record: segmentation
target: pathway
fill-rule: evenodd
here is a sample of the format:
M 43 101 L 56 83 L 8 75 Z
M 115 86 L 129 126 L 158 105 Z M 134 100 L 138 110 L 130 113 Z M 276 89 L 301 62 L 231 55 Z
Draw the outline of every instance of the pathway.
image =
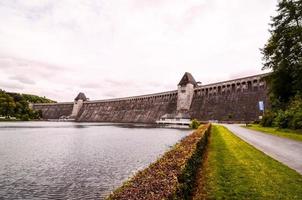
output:
M 281 162 L 291 168 L 295 170 L 302 175 L 302 142 L 295 141 L 290 139 L 284 138 L 248 129 L 242 127 L 238 124 L 222 124 L 226 127 L 232 132 L 239 137 L 271 157 Z

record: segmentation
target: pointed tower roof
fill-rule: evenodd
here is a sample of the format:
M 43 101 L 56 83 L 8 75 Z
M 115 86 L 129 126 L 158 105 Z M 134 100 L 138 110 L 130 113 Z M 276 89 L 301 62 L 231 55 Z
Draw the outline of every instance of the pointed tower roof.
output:
M 197 84 L 197 83 L 194 78 L 191 74 L 192 73 L 186 72 L 185 73 L 180 81 L 178 85 L 183 86 L 188 84 L 189 83 L 193 84 L 195 87 Z
M 76 101 L 81 100 L 86 101 L 87 99 L 84 93 L 80 92 L 75 99 Z

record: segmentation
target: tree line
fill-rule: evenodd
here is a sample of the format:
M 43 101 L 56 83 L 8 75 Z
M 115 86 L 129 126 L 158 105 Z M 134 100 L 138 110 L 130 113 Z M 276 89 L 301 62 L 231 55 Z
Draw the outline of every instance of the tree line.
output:
M 270 25 L 270 30 L 271 36 L 262 50 L 264 65 L 263 69 L 272 69 L 272 73 L 266 78 L 269 86 L 270 104 L 270 110 L 267 110 L 261 122 L 262 126 L 276 126 L 282 128 L 302 129 L 302 0 L 282 0 L 278 2 L 277 9 L 277 15 L 272 18 L 272 22 Z
M 48 99 L 44 97 L 40 97 L 35 95 L 27 94 L 23 94 L 8 92 L 5 91 L 0 89 L 0 116 L 5 120 L 12 119 L 23 120 L 25 121 L 33 119 L 37 119 L 41 118 L 41 112 L 37 111 L 34 110 L 30 108 L 29 103 L 51 103 L 55 102 L 55 101 Z

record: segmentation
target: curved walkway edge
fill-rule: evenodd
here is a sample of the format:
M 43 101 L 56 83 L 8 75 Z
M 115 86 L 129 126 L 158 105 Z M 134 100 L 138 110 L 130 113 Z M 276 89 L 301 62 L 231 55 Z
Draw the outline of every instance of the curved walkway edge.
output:
M 289 139 L 267 134 L 252 130 L 247 129 L 242 127 L 238 124 L 222 124 L 227 128 L 233 133 L 239 137 L 243 140 L 252 145 L 266 154 L 282 163 L 295 170 L 302 175 L 302 142 L 295 141 Z

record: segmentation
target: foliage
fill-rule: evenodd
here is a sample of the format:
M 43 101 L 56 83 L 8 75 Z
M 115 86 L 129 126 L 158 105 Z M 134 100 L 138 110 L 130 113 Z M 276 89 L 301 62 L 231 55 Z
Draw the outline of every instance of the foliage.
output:
M 200 139 L 196 146 L 196 150 L 189 160 L 188 161 L 178 179 L 179 179 L 179 186 L 177 191 L 173 199 L 191 199 L 194 189 L 196 185 L 196 176 L 200 166 L 203 160 L 203 156 L 206 149 L 207 148 L 208 138 L 210 134 L 211 124 L 206 130 L 203 137 Z
M 212 126 L 211 135 L 209 139 L 207 158 L 203 164 L 203 166 L 200 170 L 200 175 L 198 178 L 197 192 L 193 199 L 259 199 L 301 199 L 302 191 L 302 176 L 298 173 L 279 162 L 271 158 L 244 141 L 237 137 L 224 127 L 214 125 L 216 126 Z
M 264 62 L 264 69 L 272 69 L 273 71 L 267 80 L 270 84 L 272 102 L 278 106 L 286 104 L 290 99 L 293 96 L 302 91 L 302 0 L 282 0 L 278 3 L 277 16 L 273 17 L 270 30 L 271 36 L 264 48 L 262 50 Z
M 275 116 L 275 114 L 274 113 L 270 111 L 266 111 L 260 122 L 260 124 L 264 127 L 271 127 L 273 123 Z
M 191 174 L 190 170 L 196 160 L 196 151 L 199 150 L 198 145 L 201 139 L 206 135 L 205 133 L 208 128 L 208 124 L 204 126 L 201 126 L 195 131 L 191 134 L 183 139 L 177 144 L 169 151 L 164 154 L 161 158 L 147 168 L 139 172 L 130 180 L 126 182 L 123 186 L 119 188 L 112 194 L 107 199 L 117 199 L 121 200 L 136 199 L 167 199 L 171 198 L 178 199 L 178 196 L 182 194 L 183 190 L 177 190 L 183 187 L 183 189 L 188 187 L 185 187 L 191 185 L 180 181 L 183 176 L 190 177 L 190 184 L 192 180 L 193 180 Z
M 289 128 L 296 129 L 302 129 L 302 98 L 300 95 L 296 95 L 295 98 L 292 99 L 287 109 L 287 114 L 288 114 L 290 119 L 288 125 Z
M 191 119 L 191 122 L 189 126 L 189 127 L 193 129 L 197 129 L 200 125 L 201 124 L 197 119 L 193 119 L 192 121 Z
M 11 96 L 0 90 L 0 115 L 7 117 L 9 116 L 13 116 L 14 114 L 14 112 L 16 108 L 16 104 L 14 100 Z
M 302 129 L 302 99 L 300 95 L 296 95 L 288 104 L 283 111 L 282 109 L 281 109 L 277 111 L 273 112 L 270 111 L 266 112 L 262 119 L 260 124 L 265 127 L 269 127 L 274 126 L 281 128 Z
M 14 117 L 21 120 L 26 121 L 32 119 L 39 119 L 41 116 L 41 112 L 37 111 L 35 111 L 29 108 L 29 103 L 47 103 L 54 102 L 54 101 L 41 97 L 40 97 L 33 95 L 25 94 L 11 93 L 0 90 L 0 116 L 3 116 L 7 118 Z
M 22 95 L 26 101 L 33 103 L 56 103 L 56 101 L 54 101 L 45 97 L 44 95 L 44 97 L 40 97 L 35 95 L 27 94 L 22 94 Z
M 288 111 L 279 110 L 277 113 L 276 117 L 272 120 L 274 120 L 273 125 L 281 128 L 287 128 L 289 124 L 289 122 L 291 119 L 291 117 Z
M 27 94 L 23 94 L 7 92 L 7 94 L 8 94 L 14 98 L 16 102 L 17 101 L 23 101 L 21 100 L 26 101 L 32 103 L 55 103 L 56 101 L 51 100 L 45 97 L 40 97 L 35 95 Z
M 276 126 L 280 128 L 287 128 L 298 129 L 302 128 L 302 99 L 299 97 L 302 92 L 302 0 L 282 0 L 278 2 L 277 11 L 277 15 L 272 18 L 271 28 L 270 30 L 271 36 L 264 48 L 262 50 L 264 62 L 265 61 L 263 69 L 272 69 L 272 73 L 267 78 L 270 90 L 270 96 L 272 111 L 265 113 L 260 124 L 266 127 L 272 126 Z

